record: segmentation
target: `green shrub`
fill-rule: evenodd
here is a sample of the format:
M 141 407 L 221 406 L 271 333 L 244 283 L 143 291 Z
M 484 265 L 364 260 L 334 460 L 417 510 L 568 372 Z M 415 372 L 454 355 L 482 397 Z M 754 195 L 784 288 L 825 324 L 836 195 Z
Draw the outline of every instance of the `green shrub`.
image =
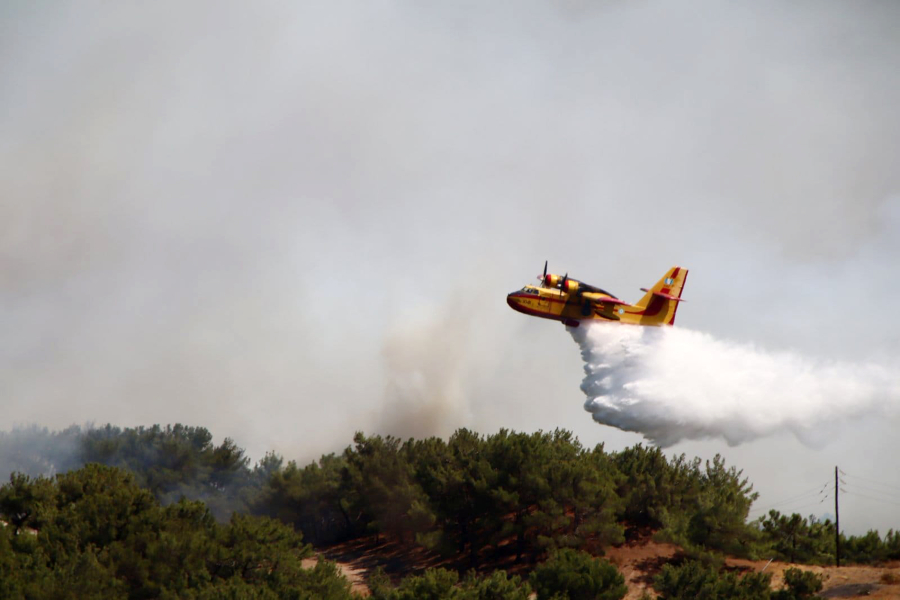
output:
M 822 589 L 823 585 L 823 577 L 810 571 L 805 571 L 795 568 L 789 568 L 784 573 L 785 589 L 779 591 L 773 596 L 778 600 L 803 600 L 816 598 L 816 593 Z
M 549 559 L 537 567 L 531 574 L 531 583 L 539 600 L 554 598 L 574 600 L 618 600 L 628 592 L 622 575 L 615 566 L 604 560 L 599 560 L 584 552 L 566 549 L 553 552 Z
M 714 566 L 704 564 L 698 561 L 687 561 L 679 565 L 666 564 L 654 581 L 654 586 L 665 600 L 707 600 L 720 599 L 767 600 L 772 596 L 769 587 L 772 575 L 763 573 L 749 573 L 741 577 L 732 572 L 722 572 Z

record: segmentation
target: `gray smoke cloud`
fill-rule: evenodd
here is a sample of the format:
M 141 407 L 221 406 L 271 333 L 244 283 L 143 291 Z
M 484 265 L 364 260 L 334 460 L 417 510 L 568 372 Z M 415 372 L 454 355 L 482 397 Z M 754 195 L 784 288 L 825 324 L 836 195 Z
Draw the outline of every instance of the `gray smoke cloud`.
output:
M 82 431 L 79 427 L 69 427 L 62 431 L 51 432 L 46 428 L 28 426 L 14 428 L 9 431 L 0 431 L 0 482 L 7 482 L 11 474 L 15 472 L 23 473 L 33 477 L 44 476 L 52 476 L 83 465 L 79 444 Z
M 641 434 L 660 446 L 670 446 L 682 440 L 723 439 L 732 446 L 785 431 L 791 432 L 804 443 L 820 447 L 833 438 L 836 427 L 863 416 L 896 417 L 900 411 L 900 371 L 887 365 L 845 363 L 808 358 L 790 351 L 770 352 L 751 344 L 719 340 L 708 334 L 676 327 L 629 327 L 598 323 L 568 329 L 581 349 L 585 374 L 581 388 L 587 397 L 584 407 L 597 422 Z
M 571 342 L 552 325 L 513 314 L 503 297 L 537 275 L 543 263 L 628 298 L 674 263 L 692 268 L 680 324 L 725 339 L 747 340 L 851 362 L 870 353 L 899 354 L 897 330 L 889 318 L 900 288 L 896 280 L 900 138 L 900 3 L 872 1 L 628 3 L 537 0 L 514 3 L 336 2 L 323 3 L 161 2 L 152 3 L 0 3 L 0 425 L 36 423 L 54 429 L 91 422 L 129 426 L 183 422 L 232 438 L 255 459 L 272 449 L 302 461 L 346 446 L 355 431 L 427 435 L 466 426 L 479 430 L 572 428 L 586 442 L 623 446 L 638 438 L 592 426 L 570 395 L 579 368 Z M 867 449 L 877 436 L 860 434 L 845 441 Z M 803 468 L 825 459 L 804 454 Z M 743 458 L 749 473 L 759 452 Z
M 471 417 L 466 390 L 463 384 L 466 378 L 467 354 L 470 350 L 471 328 L 475 318 L 471 302 L 461 297 L 451 297 L 450 301 L 439 310 L 411 318 L 395 327 L 386 339 L 383 351 L 387 377 L 387 382 L 378 431 L 401 437 L 449 436 L 462 423 L 470 422 Z

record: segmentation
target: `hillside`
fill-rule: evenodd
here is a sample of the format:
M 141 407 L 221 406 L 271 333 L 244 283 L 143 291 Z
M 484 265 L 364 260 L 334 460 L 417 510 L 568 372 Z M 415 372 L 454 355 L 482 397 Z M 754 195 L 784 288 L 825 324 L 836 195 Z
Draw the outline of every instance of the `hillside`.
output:
M 821 575 L 825 585 L 819 595 L 824 598 L 872 598 L 893 599 L 900 598 L 900 561 L 892 561 L 882 566 L 851 565 L 838 568 L 795 564 L 780 561 L 750 560 L 730 557 L 725 560 L 726 568 L 739 572 L 766 572 L 772 574 L 772 588 L 778 589 L 784 586 L 784 571 L 792 566 Z M 342 574 L 351 582 L 353 591 L 365 596 L 370 595 L 366 577 L 377 567 L 385 568 L 398 579 L 402 576 L 422 572 L 426 569 L 448 564 L 418 552 L 407 552 L 401 545 L 367 539 L 350 542 L 320 549 L 316 555 L 337 563 Z M 629 591 L 623 600 L 638 600 L 645 594 L 656 595 L 651 583 L 664 564 L 682 559 L 682 549 L 675 545 L 653 541 L 651 535 L 645 534 L 635 537 L 621 545 L 607 549 L 604 557 L 617 567 L 624 577 Z M 310 567 L 317 563 L 315 557 L 304 560 L 304 565 Z
M 639 597 L 651 587 L 670 598 L 735 597 L 787 600 L 807 598 L 823 587 L 827 598 L 898 594 L 896 565 L 900 559 L 900 532 L 840 537 L 841 561 L 854 566 L 832 569 L 836 551 L 834 522 L 773 511 L 751 522 L 747 517 L 756 496 L 749 481 L 719 455 L 709 461 L 666 455 L 658 448 L 639 445 L 610 453 L 601 444 L 587 449 L 568 431 L 522 433 L 504 430 L 486 436 L 462 428 L 446 439 L 402 440 L 358 433 L 346 449 L 303 466 L 270 453 L 252 467 L 243 450 L 227 439 L 218 446 L 204 427 L 175 427 L 70 429 L 57 433 L 33 430 L 0 434 L 0 452 L 13 475 L 0 492 L 0 564 L 0 597 L 34 597 L 76 589 L 112 597 L 218 594 L 252 589 L 276 598 L 329 591 L 329 598 L 347 598 L 368 588 L 383 599 L 430 597 L 519 599 L 533 592 L 550 599 L 566 580 L 586 581 L 610 598 Z

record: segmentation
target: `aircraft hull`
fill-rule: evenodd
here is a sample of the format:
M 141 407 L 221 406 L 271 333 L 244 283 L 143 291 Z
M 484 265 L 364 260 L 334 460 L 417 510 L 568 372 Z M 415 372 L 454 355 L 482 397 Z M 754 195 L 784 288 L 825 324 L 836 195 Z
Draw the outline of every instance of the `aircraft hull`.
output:
M 646 326 L 673 325 L 687 270 L 674 266 L 651 290 L 643 290 L 648 293 L 635 304 L 628 304 L 604 293 L 570 293 L 557 288 L 528 286 L 507 296 L 507 304 L 518 312 L 531 316 L 560 321 L 570 326 L 575 326 L 582 321 L 599 321 Z

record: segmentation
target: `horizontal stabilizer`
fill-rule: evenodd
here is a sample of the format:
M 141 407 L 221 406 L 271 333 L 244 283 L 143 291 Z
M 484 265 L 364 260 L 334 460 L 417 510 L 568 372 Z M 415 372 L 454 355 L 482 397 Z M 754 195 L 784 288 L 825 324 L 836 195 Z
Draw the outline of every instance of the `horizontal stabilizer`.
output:
M 647 292 L 659 297 L 676 302 L 681 302 L 685 300 L 675 296 L 665 293 L 659 291 L 649 290 L 646 288 L 641 288 L 640 287 L 641 291 Z

